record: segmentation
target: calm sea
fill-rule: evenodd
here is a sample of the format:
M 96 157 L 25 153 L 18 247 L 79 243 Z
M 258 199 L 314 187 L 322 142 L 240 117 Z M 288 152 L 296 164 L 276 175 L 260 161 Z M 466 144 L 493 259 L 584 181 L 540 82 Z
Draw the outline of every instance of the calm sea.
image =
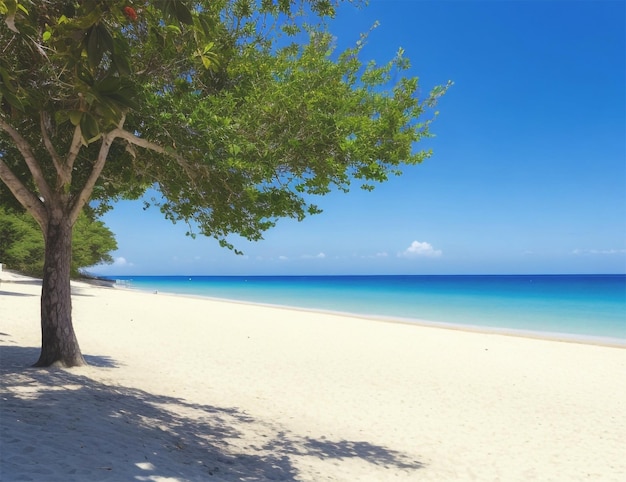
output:
M 128 276 L 110 277 L 128 288 L 328 311 L 341 312 L 388 319 L 496 329 L 512 332 L 527 332 L 617 343 L 626 345 L 626 275 L 510 275 L 506 276 L 492 275 L 488 276 L 198 276 Z

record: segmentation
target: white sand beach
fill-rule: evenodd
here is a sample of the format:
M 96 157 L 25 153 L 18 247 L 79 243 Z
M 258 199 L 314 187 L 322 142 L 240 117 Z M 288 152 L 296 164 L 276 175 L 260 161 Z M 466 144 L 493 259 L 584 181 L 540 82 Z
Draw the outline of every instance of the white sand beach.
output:
M 310 312 L 74 284 L 74 325 L 89 367 L 68 370 L 27 368 L 37 360 L 40 340 L 39 315 L 40 285 L 4 273 L 0 287 L 0 481 L 389 481 L 513 481 L 626 480 L 626 349 L 622 348 L 426 327 Z

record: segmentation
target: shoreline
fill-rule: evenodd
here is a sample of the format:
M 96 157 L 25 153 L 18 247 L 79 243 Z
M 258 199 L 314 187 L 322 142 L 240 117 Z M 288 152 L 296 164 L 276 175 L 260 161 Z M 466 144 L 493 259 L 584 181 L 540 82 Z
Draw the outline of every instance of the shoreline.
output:
M 475 333 L 492 334 L 560 342 L 612 347 L 626 349 L 626 338 L 609 337 L 569 333 L 549 332 L 475 325 L 471 324 L 460 324 L 413 318 L 408 318 L 378 315 L 371 315 L 342 311 L 277 304 L 207 296 L 136 288 L 114 284 L 111 288 L 149 294 L 208 300 L 229 303 L 272 308 L 283 310 L 333 315 L 396 324 L 403 324 L 442 329 L 464 331 Z
M 578 480 L 621 481 L 626 474 L 623 435 L 626 431 L 626 351 L 619 348 L 431 327 L 330 314 L 173 295 L 158 296 L 137 290 L 104 288 L 73 281 L 74 328 L 89 366 L 69 370 L 28 368 L 36 359 L 41 335 L 39 325 L 39 285 L 3 282 L 0 292 L 0 479 L 64 482 L 138 480 L 184 482 L 257 480 L 335 482 L 382 480 L 414 481 L 481 480 Z
M 423 319 L 364 314 L 345 311 L 330 310 L 260 302 L 172 292 L 129 287 L 119 283 L 114 279 L 98 277 L 88 277 L 74 280 L 71 283 L 82 283 L 99 288 L 110 288 L 144 293 L 187 298 L 195 298 L 213 301 L 264 307 L 302 312 L 334 315 L 395 324 L 403 324 L 442 329 L 464 331 L 482 334 L 492 334 L 560 342 L 567 343 L 575 343 L 626 349 L 626 338 L 590 335 L 571 333 L 539 331 L 446 322 Z M 41 283 L 41 280 L 5 270 L 0 272 L 0 282 L 28 283 L 32 284 Z M 465 275 L 469 276 L 510 276 L 508 275 Z M 597 274 L 592 276 L 623 276 L 621 275 L 613 275 Z M 563 276 L 550 274 L 551 275 L 527 275 L 530 276 Z M 9 275 L 3 277 L 3 272 Z M 179 276 L 186 279 L 186 275 Z

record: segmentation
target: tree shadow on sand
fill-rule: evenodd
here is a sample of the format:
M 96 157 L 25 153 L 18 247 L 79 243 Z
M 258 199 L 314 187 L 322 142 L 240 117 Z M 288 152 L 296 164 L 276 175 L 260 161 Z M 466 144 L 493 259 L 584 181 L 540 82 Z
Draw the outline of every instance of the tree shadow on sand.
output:
M 7 296 L 26 297 L 34 297 L 39 295 L 28 294 L 26 293 L 19 293 L 7 291 L 0 291 L 0 296 Z
M 0 345 L 0 385 L 2 401 L 0 405 L 0 479 L 5 480 L 53 480 L 76 481 L 132 480 L 223 481 L 301 480 L 296 459 L 309 456 L 339 462 L 343 459 L 357 458 L 374 465 L 394 468 L 409 472 L 422 468 L 421 463 L 402 453 L 363 441 L 316 439 L 281 430 L 279 420 L 273 425 L 250 416 L 238 408 L 192 403 L 173 396 L 157 395 L 136 389 L 105 384 L 80 374 L 80 370 L 30 369 L 23 368 L 38 354 L 38 349 Z M 114 361 L 105 357 L 90 356 L 88 361 L 93 365 L 109 368 L 114 379 Z

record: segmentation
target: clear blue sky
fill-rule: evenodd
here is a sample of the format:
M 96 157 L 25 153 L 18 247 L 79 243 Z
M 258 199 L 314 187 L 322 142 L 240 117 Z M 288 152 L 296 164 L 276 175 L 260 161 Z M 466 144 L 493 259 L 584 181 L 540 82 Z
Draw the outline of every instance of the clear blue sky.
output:
M 165 221 L 157 210 L 142 211 L 141 202 L 121 202 L 103 220 L 117 236 L 116 264 L 91 268 L 94 274 L 199 274 L 210 275 L 287 274 L 395 274 L 626 273 L 626 5 L 624 1 L 466 1 L 374 0 L 361 12 L 348 5 L 342 7 L 331 28 L 341 46 L 352 45 L 377 19 L 381 24 L 371 35 L 365 54 L 382 62 L 390 59 L 401 46 L 413 65 L 409 75 L 418 75 L 424 92 L 451 79 L 455 84 L 439 104 L 440 115 L 431 128 L 436 137 L 423 146 L 434 148 L 434 157 L 367 193 L 358 189 L 348 194 L 332 194 L 318 200 L 325 213 L 302 221 L 283 220 L 257 244 L 233 239 L 246 256 L 237 256 L 210 239 L 185 237 L 186 227 Z

